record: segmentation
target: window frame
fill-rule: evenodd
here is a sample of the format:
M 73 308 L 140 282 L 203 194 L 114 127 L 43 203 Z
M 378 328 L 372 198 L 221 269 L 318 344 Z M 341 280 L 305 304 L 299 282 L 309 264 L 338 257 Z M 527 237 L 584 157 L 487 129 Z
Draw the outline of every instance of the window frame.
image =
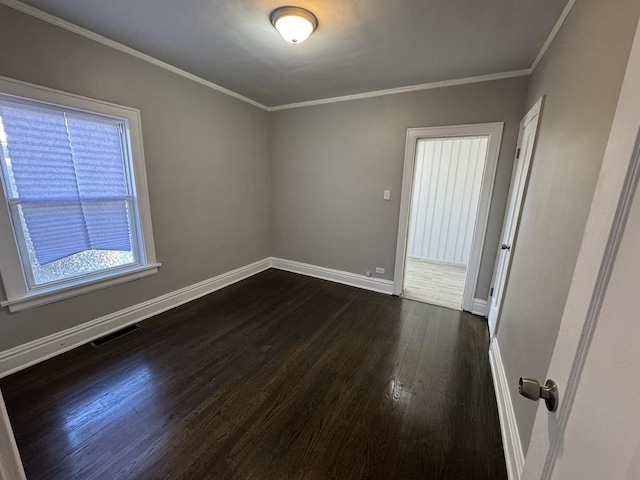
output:
M 138 253 L 138 263 L 120 268 L 108 269 L 87 275 L 33 288 L 28 287 L 27 276 L 20 258 L 19 246 L 21 233 L 15 233 L 7 195 L 2 181 L 3 196 L 0 208 L 0 272 L 7 300 L 0 300 L 0 306 L 9 308 L 11 312 L 24 310 L 148 276 L 157 273 L 161 265 L 156 259 L 151 220 L 142 137 L 140 111 L 135 109 L 60 91 L 0 76 L 0 94 L 7 99 L 29 104 L 43 104 L 52 108 L 112 118 L 122 121 L 126 152 L 129 163 L 126 167 L 136 220 L 132 236 L 137 237 Z

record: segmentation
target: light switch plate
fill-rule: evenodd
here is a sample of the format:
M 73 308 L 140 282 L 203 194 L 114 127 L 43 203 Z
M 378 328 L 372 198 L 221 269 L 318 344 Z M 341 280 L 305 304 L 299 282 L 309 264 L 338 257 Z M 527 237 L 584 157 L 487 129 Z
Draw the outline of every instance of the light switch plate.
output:
M 384 200 L 390 200 L 390 190 L 384 190 L 384 192 L 383 196 Z

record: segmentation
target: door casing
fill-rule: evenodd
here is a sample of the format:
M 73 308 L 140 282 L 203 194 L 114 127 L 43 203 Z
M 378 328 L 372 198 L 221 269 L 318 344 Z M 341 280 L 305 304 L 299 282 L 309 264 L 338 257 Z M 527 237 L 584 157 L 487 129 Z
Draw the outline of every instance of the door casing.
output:
M 520 124 L 518 141 L 511 182 L 507 199 L 507 203 L 500 241 L 497 247 L 497 252 L 492 281 L 492 289 L 488 301 L 488 308 L 487 313 L 490 335 L 494 336 L 499 319 L 499 312 L 503 302 L 512 256 L 515 250 L 519 223 L 527 187 L 531 165 L 531 161 L 535 153 L 536 140 L 545 97 L 543 95 L 534 105 L 523 118 Z M 533 121 L 531 140 L 530 148 L 523 148 L 525 130 Z M 500 248 L 504 244 L 509 245 L 510 249 L 505 251 Z
M 409 223 L 417 142 L 421 139 L 489 135 L 487 156 L 480 195 L 480 199 L 473 238 L 473 243 L 467 272 L 467 276 L 463 298 L 463 310 L 472 311 L 488 220 L 504 126 L 503 122 L 420 128 L 411 128 L 407 130 L 398 232 L 394 278 L 394 295 L 401 295 L 403 287 Z

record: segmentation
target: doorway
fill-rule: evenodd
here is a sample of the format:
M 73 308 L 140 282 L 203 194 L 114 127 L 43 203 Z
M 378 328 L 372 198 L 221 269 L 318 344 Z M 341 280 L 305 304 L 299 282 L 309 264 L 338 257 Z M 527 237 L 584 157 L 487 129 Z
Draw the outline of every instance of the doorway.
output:
M 472 311 L 497 162 L 503 126 L 502 122 L 473 125 L 408 129 L 407 138 L 395 275 L 395 293 L 411 299 L 458 310 Z

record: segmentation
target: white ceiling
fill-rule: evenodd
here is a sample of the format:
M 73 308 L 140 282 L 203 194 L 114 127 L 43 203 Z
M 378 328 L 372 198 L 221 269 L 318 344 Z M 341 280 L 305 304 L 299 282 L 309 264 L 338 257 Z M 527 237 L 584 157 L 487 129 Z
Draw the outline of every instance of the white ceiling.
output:
M 26 0 L 25 3 L 107 37 L 266 105 L 271 106 L 433 82 L 527 69 L 531 66 L 567 2 L 563 0 L 297 0 L 291 4 L 308 8 L 318 16 L 319 27 L 305 43 L 295 46 L 286 43 L 269 23 L 269 13 L 277 7 L 290 4 L 288 0 Z

